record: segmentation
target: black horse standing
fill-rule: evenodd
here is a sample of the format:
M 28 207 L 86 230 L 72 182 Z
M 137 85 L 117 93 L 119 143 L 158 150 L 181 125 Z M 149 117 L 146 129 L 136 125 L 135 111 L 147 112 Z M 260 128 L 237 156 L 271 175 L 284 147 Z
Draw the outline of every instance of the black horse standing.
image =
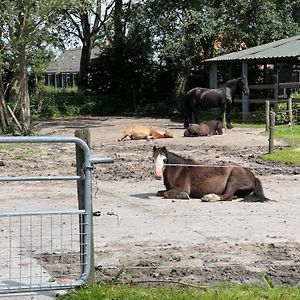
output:
M 224 121 L 223 120 L 225 113 L 226 124 L 229 129 L 233 128 L 231 121 L 231 107 L 236 93 L 242 91 L 245 95 L 249 95 L 249 89 L 247 80 L 245 76 L 243 76 L 228 81 L 221 87 L 217 89 L 212 89 L 197 87 L 192 89 L 186 93 L 185 100 L 185 116 L 184 127 L 187 128 L 191 122 L 193 124 L 193 114 L 194 116 L 195 123 L 199 124 L 197 114 L 202 108 L 204 110 L 209 108 L 220 107 L 220 120 Z

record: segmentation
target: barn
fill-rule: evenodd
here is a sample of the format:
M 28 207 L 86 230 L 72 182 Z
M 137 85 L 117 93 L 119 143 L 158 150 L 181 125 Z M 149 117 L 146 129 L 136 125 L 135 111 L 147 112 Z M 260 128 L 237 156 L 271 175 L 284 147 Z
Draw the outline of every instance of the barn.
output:
M 291 91 L 300 90 L 300 35 L 279 40 L 265 44 L 239 51 L 219 56 L 205 60 L 204 62 L 209 65 L 209 78 L 210 88 L 216 88 L 218 85 L 219 71 L 225 69 L 230 80 L 233 68 L 238 68 L 242 74 L 249 79 L 250 72 L 255 64 L 261 71 L 261 76 L 253 82 L 249 80 L 250 96 L 242 95 L 242 114 L 246 116 L 249 111 L 249 104 L 263 101 L 263 99 L 258 99 L 259 92 L 271 92 L 272 98 L 276 102 L 289 97 Z M 271 71 L 273 75 L 270 75 Z

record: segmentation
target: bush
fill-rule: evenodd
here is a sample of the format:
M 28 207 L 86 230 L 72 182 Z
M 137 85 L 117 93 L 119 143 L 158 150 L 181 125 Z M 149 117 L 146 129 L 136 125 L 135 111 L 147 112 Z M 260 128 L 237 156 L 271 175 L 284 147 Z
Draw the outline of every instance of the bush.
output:
M 160 103 L 149 103 L 144 106 L 140 105 L 138 105 L 136 110 L 136 114 L 143 116 L 168 116 L 170 113 L 169 108 L 167 104 L 163 102 L 158 102 Z

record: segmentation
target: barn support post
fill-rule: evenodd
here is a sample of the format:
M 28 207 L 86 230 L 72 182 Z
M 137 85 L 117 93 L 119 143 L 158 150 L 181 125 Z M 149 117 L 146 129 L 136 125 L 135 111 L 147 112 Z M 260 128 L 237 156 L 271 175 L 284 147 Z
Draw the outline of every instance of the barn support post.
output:
M 270 119 L 269 136 L 269 154 L 273 153 L 274 149 L 274 140 L 275 124 L 275 112 L 270 112 Z
M 218 81 L 217 76 L 217 63 L 212 63 L 211 65 L 210 63 L 209 76 L 209 88 L 213 89 L 217 88 Z
M 80 239 L 80 250 L 79 248 L 81 254 L 80 259 L 80 263 L 82 270 L 84 267 L 86 258 L 83 254 L 87 253 L 86 244 L 84 240 L 85 238 L 82 233 L 86 232 L 84 227 L 86 226 L 86 215 L 82 215 L 84 216 L 80 216 L 79 223 L 80 231 L 79 229 Z M 76 156 L 77 176 L 85 176 L 84 172 L 85 168 L 84 152 L 76 143 Z M 84 199 L 85 195 L 85 184 L 83 180 L 78 180 L 77 183 L 78 208 L 85 210 L 89 209 L 92 213 L 92 207 L 86 208 Z M 91 215 L 91 233 L 90 237 L 91 239 L 90 243 L 91 251 L 91 261 L 90 263 L 91 267 L 88 279 L 87 280 L 88 283 L 93 283 L 95 275 L 94 272 L 94 253 L 93 230 L 93 221 Z M 90 137 L 90 133 L 89 129 L 76 129 L 75 132 L 75 136 L 81 139 L 90 147 L 91 143 Z M 92 203 L 89 204 L 92 206 Z
M 242 117 L 243 121 L 247 119 L 249 111 L 249 96 L 242 93 Z M 245 61 L 243 61 L 242 64 L 242 75 L 246 77 L 248 81 L 248 63 Z

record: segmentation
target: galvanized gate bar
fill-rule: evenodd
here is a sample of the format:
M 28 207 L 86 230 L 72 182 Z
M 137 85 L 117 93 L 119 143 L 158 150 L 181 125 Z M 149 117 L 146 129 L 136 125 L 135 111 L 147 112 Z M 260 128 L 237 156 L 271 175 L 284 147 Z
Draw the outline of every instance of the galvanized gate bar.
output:
M 64 212 L 55 211 L 53 212 L 26 212 L 17 214 L 13 213 L 0 213 L 0 217 L 24 216 L 63 215 L 67 214 L 71 215 L 74 214 L 85 215 L 84 221 L 86 230 L 83 234 L 83 243 L 87 245 L 85 254 L 83 255 L 85 259 L 83 263 L 83 272 L 80 278 L 78 279 L 70 285 L 66 284 L 51 285 L 51 287 L 47 286 L 38 286 L 22 287 L 6 289 L 0 289 L 0 294 L 9 292 L 49 290 L 56 289 L 60 289 L 63 287 L 69 288 L 81 285 L 86 281 L 89 276 L 91 269 L 92 253 L 91 249 L 92 235 L 92 196 L 91 191 L 92 187 L 91 176 L 91 172 L 94 164 L 101 163 L 112 163 L 113 159 L 109 157 L 95 158 L 91 158 L 89 146 L 84 141 L 76 137 L 52 136 L 25 136 L 27 137 L 19 136 L 6 137 L 0 136 L 0 144 L 9 143 L 75 143 L 83 150 L 84 156 L 83 176 L 10 176 L 0 177 L 0 181 L 4 181 L 8 182 L 15 181 L 30 181 L 65 180 L 83 180 L 84 184 L 84 193 L 85 209 L 76 211 Z
M 51 181 L 55 180 L 59 181 L 72 180 L 80 180 L 81 178 L 81 176 L 13 176 L 9 177 L 0 177 L 0 182 L 10 182 L 29 181 Z
M 61 211 L 51 211 L 43 212 L 29 211 L 25 211 L 27 212 L 22 212 L 22 216 L 31 216 L 50 215 L 60 215 L 61 213 Z M 64 215 L 73 215 L 84 214 L 85 212 L 85 210 L 75 210 L 73 211 L 64 211 Z M 19 216 L 20 216 L 20 213 L 12 212 L 3 212 L 5 213 L 0 212 L 0 216 L 2 217 Z

